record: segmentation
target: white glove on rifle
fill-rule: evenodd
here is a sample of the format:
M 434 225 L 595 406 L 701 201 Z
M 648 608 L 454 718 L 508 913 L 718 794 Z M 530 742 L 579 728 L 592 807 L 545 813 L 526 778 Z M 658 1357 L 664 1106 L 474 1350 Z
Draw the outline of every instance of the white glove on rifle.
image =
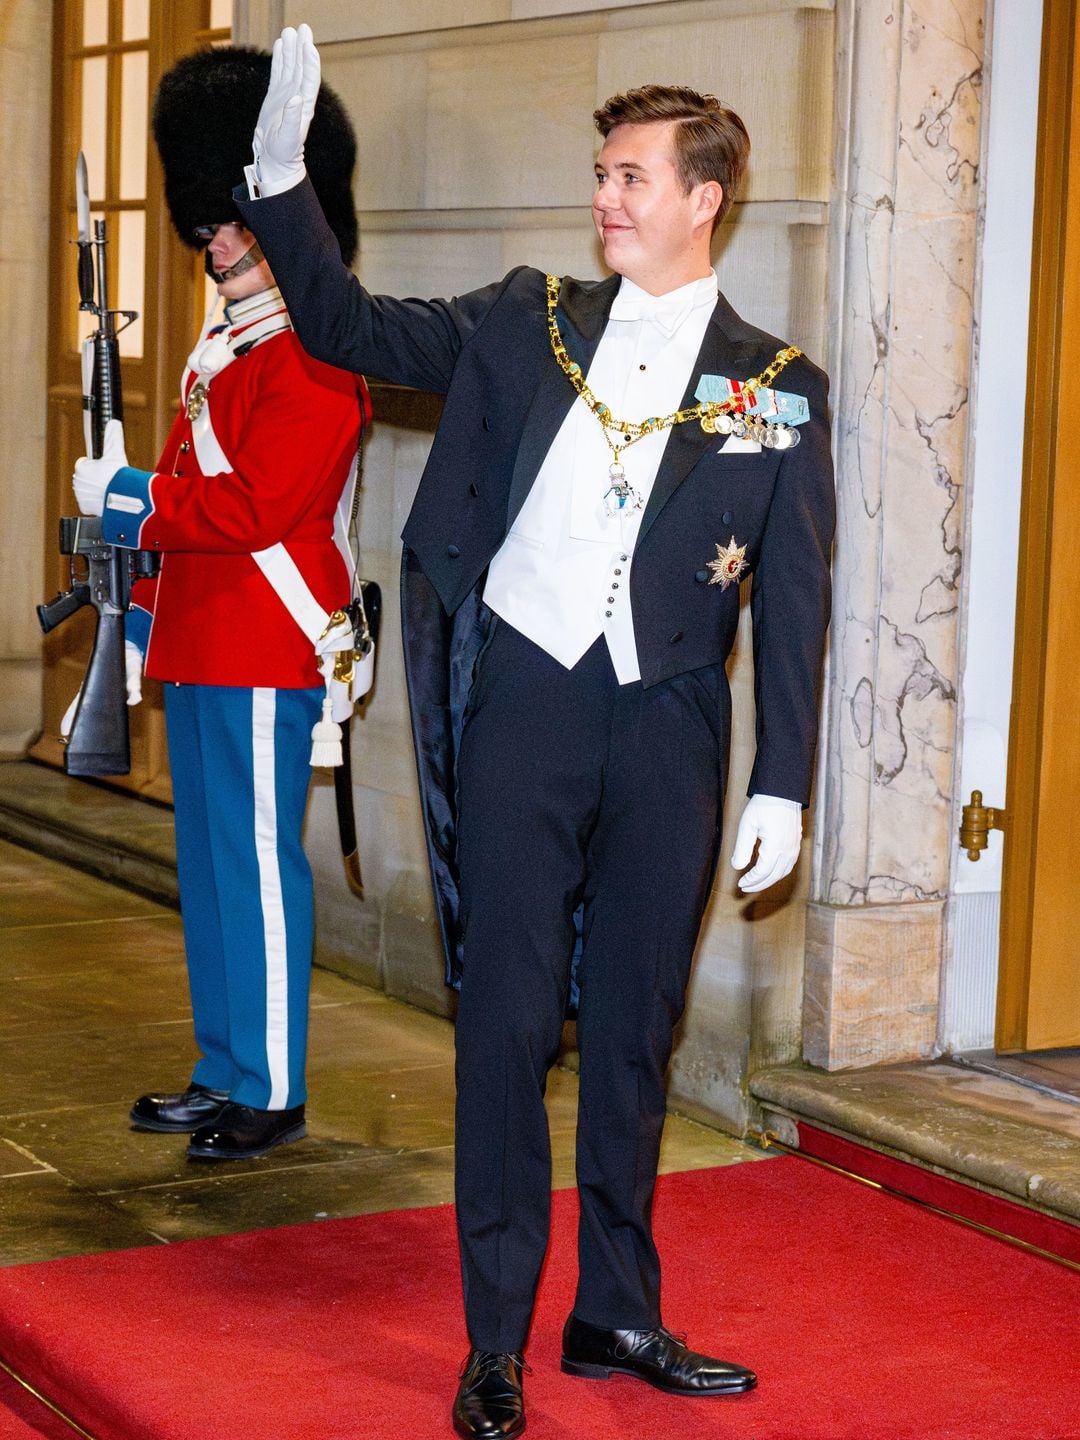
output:
M 131 707 L 141 702 L 142 696 L 141 686 L 143 663 L 143 653 L 132 641 L 125 641 L 124 653 L 127 705 Z M 60 733 L 65 739 L 69 737 L 82 691 L 81 684 L 73 700 L 65 712 L 60 723 Z
M 81 457 L 76 463 L 73 476 L 73 487 L 77 503 L 82 513 L 89 516 L 101 516 L 103 512 L 104 496 L 109 484 L 119 470 L 128 465 L 125 449 L 125 440 L 122 422 L 114 419 L 107 422 L 103 439 L 103 452 L 100 458 Z
M 301 24 L 298 30 L 287 26 L 273 45 L 270 81 L 258 118 L 253 139 L 254 171 L 260 194 L 264 196 L 280 193 L 298 184 L 306 173 L 303 161 L 305 140 L 312 118 L 321 81 L 321 62 L 308 24 Z
M 757 863 L 738 880 L 739 889 L 745 893 L 761 891 L 782 879 L 792 870 L 799 856 L 802 840 L 802 805 L 797 801 L 757 793 L 749 799 L 741 817 L 731 861 L 733 868 L 742 869 L 750 864 L 756 843 L 758 847 Z

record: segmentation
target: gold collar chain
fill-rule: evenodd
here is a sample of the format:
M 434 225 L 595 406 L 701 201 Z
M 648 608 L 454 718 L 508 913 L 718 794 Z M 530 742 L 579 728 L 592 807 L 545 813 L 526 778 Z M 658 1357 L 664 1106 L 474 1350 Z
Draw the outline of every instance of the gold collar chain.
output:
M 634 494 L 625 483 L 620 457 L 624 450 L 646 435 L 661 432 L 676 425 L 697 419 L 707 433 L 716 433 L 718 416 L 744 408 L 747 397 L 760 388 L 767 388 L 775 377 L 793 360 L 804 352 L 792 345 L 779 351 L 772 362 L 761 374 L 741 383 L 741 394 L 722 402 L 706 401 L 689 408 L 639 421 L 623 421 L 613 418 L 609 407 L 599 400 L 585 382 L 580 365 L 573 361 L 566 349 L 558 326 L 556 312 L 562 278 L 546 275 L 547 323 L 552 351 L 556 361 L 570 380 L 576 391 L 601 424 L 604 436 L 614 456 L 609 474 L 618 499 L 624 502 Z M 617 445 L 610 432 L 622 436 L 621 443 Z

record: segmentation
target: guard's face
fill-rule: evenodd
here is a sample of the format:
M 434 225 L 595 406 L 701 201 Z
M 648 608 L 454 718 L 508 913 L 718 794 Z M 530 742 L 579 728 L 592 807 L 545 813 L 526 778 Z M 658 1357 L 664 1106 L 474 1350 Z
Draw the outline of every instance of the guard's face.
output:
M 240 223 L 228 222 L 211 227 L 213 234 L 207 247 L 216 276 L 228 271 L 239 264 L 257 243 L 254 234 Z M 274 283 L 268 264 L 260 258 L 258 263 L 240 273 L 216 280 L 218 291 L 226 300 L 244 298 L 266 289 Z
M 685 193 L 676 169 L 672 142 L 675 121 L 617 125 L 607 136 L 596 162 L 597 186 L 591 211 L 608 266 L 651 293 L 660 294 L 698 277 L 701 225 L 710 226 L 722 189 L 715 181 Z

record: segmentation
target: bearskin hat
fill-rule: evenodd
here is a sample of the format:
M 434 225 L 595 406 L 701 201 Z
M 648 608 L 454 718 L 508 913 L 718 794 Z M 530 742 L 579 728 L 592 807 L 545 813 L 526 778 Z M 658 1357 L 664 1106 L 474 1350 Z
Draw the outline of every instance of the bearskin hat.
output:
M 233 189 L 244 182 L 244 167 L 252 161 L 252 137 L 270 77 L 271 55 L 251 47 L 227 46 L 186 55 L 161 78 L 153 106 L 152 129 L 165 174 L 165 194 L 172 221 L 182 241 L 195 249 L 206 245 L 193 234 L 196 226 L 242 220 L 232 198 Z M 358 245 L 358 226 L 351 185 L 356 158 L 356 142 L 351 122 L 338 96 L 323 83 L 305 145 L 305 165 L 328 222 L 339 243 L 345 264 L 352 265 Z

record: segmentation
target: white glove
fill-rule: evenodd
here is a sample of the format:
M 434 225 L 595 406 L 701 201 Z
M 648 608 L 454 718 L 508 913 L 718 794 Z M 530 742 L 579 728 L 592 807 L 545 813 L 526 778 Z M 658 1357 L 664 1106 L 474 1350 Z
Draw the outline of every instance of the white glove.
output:
M 104 497 L 108 486 L 118 470 L 127 466 L 123 425 L 119 420 L 114 419 L 107 422 L 103 439 L 103 452 L 100 458 L 81 457 L 76 463 L 73 476 L 73 488 L 77 502 L 82 513 L 89 516 L 99 516 L 103 513 Z
M 262 196 L 280 193 L 299 183 L 306 173 L 303 161 L 305 140 L 312 118 L 321 81 L 320 59 L 308 24 L 301 24 L 298 30 L 287 26 L 273 46 L 270 82 L 259 113 L 253 139 L 254 170 Z
M 758 847 L 757 863 L 738 880 L 740 890 L 746 893 L 761 891 L 782 879 L 792 870 L 799 856 L 802 839 L 802 807 L 800 802 L 757 793 L 749 799 L 741 817 L 731 861 L 733 868 L 744 869 L 751 861 L 756 843 Z
M 129 707 L 139 704 L 142 699 L 142 680 L 144 657 L 142 651 L 131 640 L 125 640 L 125 673 L 127 698 L 126 702 Z
M 142 679 L 143 657 L 141 650 L 132 642 L 126 640 L 124 650 L 127 703 L 129 707 L 139 704 L 142 698 L 141 683 Z M 66 739 L 69 737 L 78 705 L 82 694 L 82 684 L 62 717 L 60 724 L 60 735 Z

